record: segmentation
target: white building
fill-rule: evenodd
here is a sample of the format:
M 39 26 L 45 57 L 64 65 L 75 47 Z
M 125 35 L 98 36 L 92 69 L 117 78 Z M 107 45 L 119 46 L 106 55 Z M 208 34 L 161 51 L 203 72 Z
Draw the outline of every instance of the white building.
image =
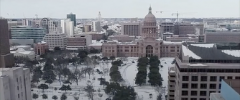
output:
M 26 68 L 19 67 L 15 67 L 13 68 L 0 68 L 0 100 L 32 100 L 31 93 L 30 73 L 30 70 Z
M 35 52 L 33 51 L 26 51 L 26 50 L 22 48 L 19 48 L 15 51 L 11 51 L 12 54 L 16 57 L 20 57 L 29 58 L 30 60 L 34 60 L 35 58 Z
M 46 43 L 47 41 L 47 44 L 49 48 L 49 50 L 54 50 L 55 47 L 60 47 L 61 49 L 65 49 L 66 45 L 66 40 L 65 42 L 66 34 L 62 33 L 49 33 L 51 34 L 46 34 L 43 39 Z
M 68 35 L 66 36 L 71 36 L 69 37 L 73 36 L 74 32 L 74 22 L 69 19 L 65 19 L 67 20 L 61 20 L 61 24 L 62 32 L 66 34 Z
M 92 24 L 92 31 L 97 32 L 101 32 L 101 30 L 102 30 L 100 21 L 93 21 Z

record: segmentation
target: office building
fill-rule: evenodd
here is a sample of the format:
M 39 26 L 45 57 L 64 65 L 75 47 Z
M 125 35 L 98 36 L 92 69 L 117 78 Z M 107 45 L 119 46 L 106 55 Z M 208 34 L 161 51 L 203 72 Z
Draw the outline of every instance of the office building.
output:
M 66 40 L 66 49 L 69 50 L 75 50 L 82 49 L 86 49 L 86 47 L 92 43 L 92 36 L 90 35 L 81 35 L 83 36 L 75 37 L 67 37 Z
M 10 49 L 9 38 L 8 23 L 6 19 L 0 19 L 0 68 L 11 67 L 15 66 L 14 65 L 14 63 L 13 54 L 10 53 Z
M 61 20 L 61 23 L 62 33 L 68 34 L 66 35 L 70 37 L 73 36 L 74 32 L 74 22 L 69 19 L 65 19 L 67 20 Z
M 141 23 L 139 22 L 133 22 L 129 23 L 122 23 L 122 26 L 121 24 L 122 32 L 121 30 L 122 33 L 120 34 L 124 35 L 135 36 L 140 36 L 141 34 Z
M 33 39 L 35 44 L 36 43 L 37 43 L 42 41 L 44 36 L 45 36 L 46 32 L 43 28 L 40 28 L 28 26 L 14 26 L 10 29 L 11 33 L 11 38 L 14 39 L 24 40 L 23 41 L 26 39 Z
M 58 47 L 62 49 L 65 49 L 66 45 L 66 40 L 65 42 L 66 34 L 62 33 L 49 33 L 51 34 L 46 34 L 43 39 L 43 41 L 47 43 L 49 50 L 54 50 L 55 47 Z
M 30 70 L 26 68 L 19 67 L 15 67 L 13 68 L 0 68 L 1 72 L 0 73 L 0 100 L 32 100 L 31 91 L 30 74 Z
M 101 32 L 102 29 L 100 21 L 93 21 L 92 24 L 92 31 L 95 32 Z
M 71 19 L 69 20 L 73 21 L 74 27 L 76 26 L 76 15 L 71 13 L 69 14 L 67 14 L 67 19 Z
M 204 42 L 209 43 L 240 43 L 240 32 L 233 32 L 227 31 L 229 32 L 208 32 L 204 34 Z
M 240 100 L 240 77 L 237 78 L 239 79 L 226 79 L 222 80 L 221 85 L 221 89 L 220 93 L 211 93 L 210 96 L 210 100 Z
M 174 23 L 172 22 L 163 22 L 161 23 L 160 24 L 160 33 L 162 34 L 167 32 L 172 33 L 174 33 Z
M 92 30 L 91 25 L 84 25 L 83 28 L 83 32 L 91 32 Z
M 210 94 L 211 93 L 215 93 L 220 91 L 221 86 L 220 84 L 222 79 L 239 79 L 240 77 L 239 75 L 240 71 L 239 62 L 240 64 L 240 50 L 237 43 L 237 45 L 223 45 L 215 44 L 193 43 L 189 43 L 185 42 L 182 46 L 181 52 L 179 56 L 174 59 L 176 60 L 175 67 L 175 84 L 169 84 L 169 88 L 170 87 L 175 89 L 174 94 L 170 95 L 169 100 L 209 100 Z

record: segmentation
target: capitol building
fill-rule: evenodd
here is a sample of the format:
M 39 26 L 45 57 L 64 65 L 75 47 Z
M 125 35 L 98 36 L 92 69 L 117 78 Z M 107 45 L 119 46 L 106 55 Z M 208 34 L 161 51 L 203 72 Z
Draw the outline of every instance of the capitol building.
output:
M 133 41 L 129 42 L 130 41 L 126 42 L 122 41 L 120 42 L 117 40 L 108 41 L 102 44 L 102 53 L 104 57 L 108 57 L 112 56 L 119 57 L 148 57 L 152 56 L 165 57 L 173 57 L 179 55 L 181 47 L 182 42 L 175 42 L 163 41 L 160 37 L 158 30 L 156 18 L 152 13 L 152 9 L 150 6 L 148 14 L 146 15 L 142 24 L 140 35 L 140 37 L 134 39 Z

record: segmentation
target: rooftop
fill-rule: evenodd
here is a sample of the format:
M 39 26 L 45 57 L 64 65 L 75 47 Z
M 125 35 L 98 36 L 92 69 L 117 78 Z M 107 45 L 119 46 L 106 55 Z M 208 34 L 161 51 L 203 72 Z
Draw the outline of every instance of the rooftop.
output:
M 214 44 L 210 43 L 212 44 L 207 43 L 209 44 L 203 43 L 190 43 L 184 42 L 182 46 L 183 55 L 185 56 L 189 56 L 192 59 L 197 59 L 214 60 L 236 60 L 240 59 L 240 48 L 231 49 L 231 46 L 228 46 L 228 49 L 227 47 L 223 48 L 219 47 L 219 45 Z
M 239 83 L 240 85 L 240 80 L 228 79 L 224 79 L 225 82 L 230 86 L 240 95 L 240 86 Z

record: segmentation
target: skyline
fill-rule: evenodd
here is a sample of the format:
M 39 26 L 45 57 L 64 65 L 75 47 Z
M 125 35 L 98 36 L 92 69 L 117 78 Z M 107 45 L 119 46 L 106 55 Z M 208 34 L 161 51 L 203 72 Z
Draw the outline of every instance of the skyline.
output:
M 152 1 L 147 0 L 143 0 L 140 2 L 137 0 L 121 0 L 121 2 L 117 2 L 112 0 L 103 0 L 105 1 L 91 0 L 87 1 L 81 0 L 59 0 L 56 2 L 58 0 L 40 0 L 42 1 L 36 0 L 0 0 L 0 16 L 7 18 L 35 18 L 36 13 L 39 18 L 47 17 L 54 18 L 66 18 L 66 15 L 70 13 L 76 14 L 76 18 L 80 19 L 85 18 L 97 18 L 99 10 L 101 12 L 102 18 L 144 18 L 148 11 L 149 6 L 151 5 L 154 15 L 158 18 L 176 18 L 176 15 L 172 16 L 172 12 L 173 13 L 179 12 L 179 18 L 240 18 L 240 0 L 203 0 L 199 1 L 191 0 L 150 0 Z M 156 13 L 156 11 L 163 11 L 163 13 Z

